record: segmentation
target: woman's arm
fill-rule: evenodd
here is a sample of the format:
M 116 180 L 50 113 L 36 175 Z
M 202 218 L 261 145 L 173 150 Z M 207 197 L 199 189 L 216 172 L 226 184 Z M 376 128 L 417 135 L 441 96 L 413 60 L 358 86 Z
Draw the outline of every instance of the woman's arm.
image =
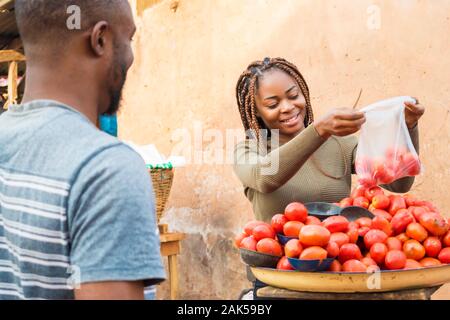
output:
M 267 154 L 262 150 L 258 150 L 257 144 L 255 140 L 239 144 L 235 150 L 234 167 L 235 172 L 245 186 L 256 190 L 263 193 L 272 193 L 283 185 L 295 175 L 313 153 L 332 135 L 339 136 L 345 136 L 358 132 L 365 121 L 364 113 L 350 109 L 341 108 L 339 109 L 333 109 L 327 114 L 313 124 L 309 126 L 287 143 L 278 148 L 273 147 L 271 152 Z
M 255 140 L 248 140 L 237 145 L 234 155 L 234 171 L 244 185 L 263 193 L 271 193 L 278 189 L 294 176 L 308 159 L 326 140 L 320 136 L 313 125 L 310 125 L 297 136 L 287 143 L 265 155 L 262 155 L 263 150 L 259 151 Z

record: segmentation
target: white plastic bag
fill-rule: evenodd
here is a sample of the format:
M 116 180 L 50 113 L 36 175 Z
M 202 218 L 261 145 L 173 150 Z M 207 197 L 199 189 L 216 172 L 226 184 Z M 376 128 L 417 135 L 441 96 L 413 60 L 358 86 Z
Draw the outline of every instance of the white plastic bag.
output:
M 361 110 L 365 115 L 367 121 L 362 127 L 357 150 L 355 165 L 356 172 L 359 180 L 359 184 L 368 187 L 383 184 L 389 184 L 396 180 L 408 176 L 416 176 L 423 170 L 417 153 L 412 143 L 406 123 L 404 114 L 405 106 L 405 102 L 411 102 L 415 103 L 415 99 L 408 97 L 398 97 L 381 101 L 371 105 Z

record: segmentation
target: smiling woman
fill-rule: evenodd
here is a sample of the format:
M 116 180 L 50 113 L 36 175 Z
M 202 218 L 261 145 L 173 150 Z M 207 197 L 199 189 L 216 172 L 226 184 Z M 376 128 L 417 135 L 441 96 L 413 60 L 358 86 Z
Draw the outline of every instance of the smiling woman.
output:
M 252 204 L 257 219 L 269 222 L 275 214 L 282 213 L 289 203 L 299 201 L 304 203 L 317 201 L 336 202 L 348 196 L 351 188 L 351 174 L 355 173 L 354 164 L 357 147 L 357 139 L 353 134 L 360 130 L 365 121 L 364 114 L 351 108 L 334 109 L 315 122 L 309 94 L 309 89 L 303 77 L 295 65 L 281 58 L 267 59 L 250 64 L 239 79 L 236 92 L 238 105 L 243 125 L 247 133 L 247 139 L 236 146 L 234 170 L 244 186 L 245 194 Z M 382 187 L 395 192 L 408 192 L 415 179 L 409 176 Z M 418 136 L 417 121 L 420 116 L 410 114 L 405 110 L 406 120 L 414 146 L 418 150 Z M 418 110 L 424 110 L 420 105 L 404 106 Z M 268 165 L 274 170 L 265 170 Z

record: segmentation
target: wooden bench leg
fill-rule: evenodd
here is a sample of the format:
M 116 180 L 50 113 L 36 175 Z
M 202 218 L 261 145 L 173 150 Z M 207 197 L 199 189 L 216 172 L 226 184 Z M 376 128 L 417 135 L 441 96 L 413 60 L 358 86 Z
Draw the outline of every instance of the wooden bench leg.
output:
M 176 300 L 178 295 L 178 284 L 177 263 L 177 255 L 171 255 L 169 256 L 168 257 L 169 270 L 170 284 L 170 295 L 172 300 Z

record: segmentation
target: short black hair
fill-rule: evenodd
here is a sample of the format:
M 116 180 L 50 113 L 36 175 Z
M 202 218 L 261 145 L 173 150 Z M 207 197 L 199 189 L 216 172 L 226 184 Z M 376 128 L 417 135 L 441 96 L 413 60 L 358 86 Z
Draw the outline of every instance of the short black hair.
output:
M 34 45 L 49 44 L 55 46 L 64 45 L 71 33 L 87 30 L 99 21 L 103 20 L 111 23 L 115 12 L 121 10 L 120 5 L 127 0 L 15 0 L 15 6 L 16 18 L 19 31 L 24 45 Z M 80 30 L 68 30 L 67 22 L 71 15 L 67 10 L 72 5 L 79 6 L 81 15 L 81 26 Z

